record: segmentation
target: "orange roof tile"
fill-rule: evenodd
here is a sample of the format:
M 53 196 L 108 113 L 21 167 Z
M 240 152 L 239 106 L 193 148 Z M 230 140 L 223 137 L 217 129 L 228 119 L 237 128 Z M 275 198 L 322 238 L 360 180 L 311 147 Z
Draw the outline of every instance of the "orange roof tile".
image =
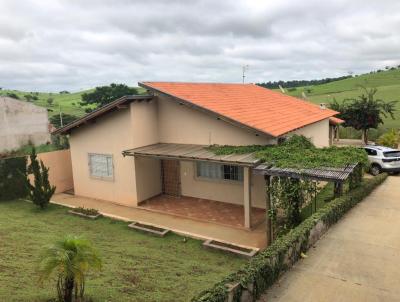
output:
M 166 82 L 141 82 L 140 85 L 148 89 L 160 92 L 190 103 L 205 110 L 210 111 L 243 125 L 276 137 L 305 126 L 336 115 L 338 112 L 328 109 L 321 109 L 318 105 L 252 84 L 228 84 L 206 83 L 188 83 Z
M 345 121 L 339 118 L 335 117 L 330 117 L 330 123 L 336 125 L 344 123 Z

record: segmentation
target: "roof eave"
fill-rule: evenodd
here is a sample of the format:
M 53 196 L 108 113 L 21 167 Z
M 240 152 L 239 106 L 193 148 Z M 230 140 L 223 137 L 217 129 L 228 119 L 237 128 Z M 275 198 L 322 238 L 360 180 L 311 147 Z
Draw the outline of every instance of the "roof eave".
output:
M 80 126 L 111 111 L 126 103 L 132 102 L 133 101 L 150 100 L 154 97 L 151 95 L 128 95 L 120 98 L 95 110 L 76 120 L 52 132 L 53 135 L 69 133 L 71 130 Z

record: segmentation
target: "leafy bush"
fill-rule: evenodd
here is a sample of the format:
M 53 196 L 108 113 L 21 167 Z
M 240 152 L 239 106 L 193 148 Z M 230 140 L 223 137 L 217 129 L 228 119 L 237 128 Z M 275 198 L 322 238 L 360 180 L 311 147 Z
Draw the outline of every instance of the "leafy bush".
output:
M 73 211 L 79 213 L 86 215 L 93 216 L 95 216 L 99 214 L 99 212 L 98 210 L 93 208 L 77 207 L 78 208 L 74 208 Z
M 228 276 L 216 284 L 210 289 L 204 291 L 192 299 L 193 302 L 226 302 L 228 295 L 227 285 L 232 285 L 239 284 L 234 294 L 233 301 L 240 301 L 241 296 L 243 291 L 249 291 L 254 300 L 258 297 L 279 278 L 280 274 L 292 266 L 309 247 L 313 243 L 312 232 L 317 224 L 323 224 L 326 228 L 335 223 L 350 209 L 368 195 L 380 184 L 386 179 L 387 174 L 381 174 L 373 178 L 365 180 L 360 186 L 347 194 L 330 202 L 327 206 L 321 208 L 315 213 L 285 235 L 276 239 L 269 247 L 254 257 L 238 271 Z
M 26 157 L 16 157 L 10 158 L 0 159 L 0 200 L 11 200 L 26 197 L 28 193 L 24 186 L 26 177 Z
M 396 129 L 392 129 L 380 136 L 377 142 L 381 145 L 393 148 L 398 148 L 399 143 L 400 141 L 400 137 L 398 131 L 394 130 Z

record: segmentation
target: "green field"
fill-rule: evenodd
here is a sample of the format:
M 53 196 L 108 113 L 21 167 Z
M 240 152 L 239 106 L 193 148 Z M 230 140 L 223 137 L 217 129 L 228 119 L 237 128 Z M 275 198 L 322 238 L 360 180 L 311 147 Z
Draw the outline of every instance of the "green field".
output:
M 371 136 L 373 138 L 390 128 L 400 129 L 400 69 L 384 71 L 378 73 L 366 74 L 344 80 L 336 81 L 330 83 L 318 85 L 293 88 L 286 89 L 288 94 L 298 97 L 301 97 L 303 91 L 305 92 L 308 99 L 314 103 L 330 103 L 335 99 L 338 101 L 342 101 L 347 98 L 353 98 L 363 93 L 359 86 L 360 85 L 369 88 L 377 88 L 378 90 L 376 97 L 386 101 L 399 101 L 396 106 L 395 121 L 389 117 L 384 120 L 384 125 L 380 127 L 379 131 L 371 131 Z M 344 130 L 343 133 L 348 132 L 349 137 L 356 132 L 353 131 L 348 131 Z
M 49 209 L 42 211 L 29 202 L 17 201 L 0 202 L 0 301 L 48 301 L 56 296 L 55 281 L 50 281 L 43 287 L 38 286 L 37 267 L 40 255 L 44 248 L 67 234 L 80 235 L 90 240 L 97 249 L 103 261 L 103 268 L 101 272 L 90 275 L 86 282 L 86 294 L 95 301 L 189 301 L 193 296 L 206 289 L 230 273 L 235 271 L 245 263 L 244 259 L 217 251 L 207 250 L 202 247 L 202 242 L 191 239 L 184 240 L 180 236 L 169 234 L 163 238 L 155 237 L 128 228 L 127 223 L 104 218 L 93 221 L 68 214 L 66 208 L 52 204 Z
M 54 115 L 58 115 L 61 108 L 62 113 L 74 115 L 80 117 L 84 115 L 86 111 L 80 106 L 81 98 L 81 94 L 93 91 L 93 89 L 65 94 L 59 93 L 37 92 L 27 92 L 15 90 L 10 90 L 4 89 L 0 91 L 0 95 L 6 96 L 8 92 L 9 93 L 13 93 L 17 95 L 20 100 L 26 101 L 25 95 L 34 95 L 38 97 L 38 100 L 33 100 L 32 103 L 43 107 L 47 108 L 49 113 L 49 117 Z M 136 87 L 140 93 L 145 92 L 143 88 Z M 46 101 L 50 98 L 54 99 L 51 105 Z

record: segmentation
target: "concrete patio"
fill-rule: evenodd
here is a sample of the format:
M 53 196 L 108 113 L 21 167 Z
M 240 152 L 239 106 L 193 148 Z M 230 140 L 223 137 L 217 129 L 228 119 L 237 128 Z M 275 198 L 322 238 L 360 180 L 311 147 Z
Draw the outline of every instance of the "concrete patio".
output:
M 186 236 L 205 240 L 210 239 L 232 244 L 248 248 L 254 248 L 261 249 L 265 247 L 267 240 L 264 222 L 258 224 L 255 228 L 248 230 L 238 227 L 224 225 L 218 222 L 206 221 L 199 219 L 186 218 L 175 214 L 163 213 L 142 207 L 130 207 L 100 200 L 77 196 L 75 195 L 61 193 L 53 196 L 51 202 L 57 204 L 69 207 L 77 207 L 81 206 L 98 209 L 103 215 L 114 218 L 126 221 L 134 221 L 142 223 L 149 224 L 168 229 L 176 233 Z
M 280 280 L 261 297 L 259 301 L 278 302 L 318 302 L 322 301 L 331 302 L 345 301 L 364 302 L 400 301 L 400 260 L 400 176 L 391 176 L 370 195 L 347 214 L 344 218 L 331 228 L 321 240 L 307 253 L 308 257 L 298 262 L 291 270 L 284 274 Z

